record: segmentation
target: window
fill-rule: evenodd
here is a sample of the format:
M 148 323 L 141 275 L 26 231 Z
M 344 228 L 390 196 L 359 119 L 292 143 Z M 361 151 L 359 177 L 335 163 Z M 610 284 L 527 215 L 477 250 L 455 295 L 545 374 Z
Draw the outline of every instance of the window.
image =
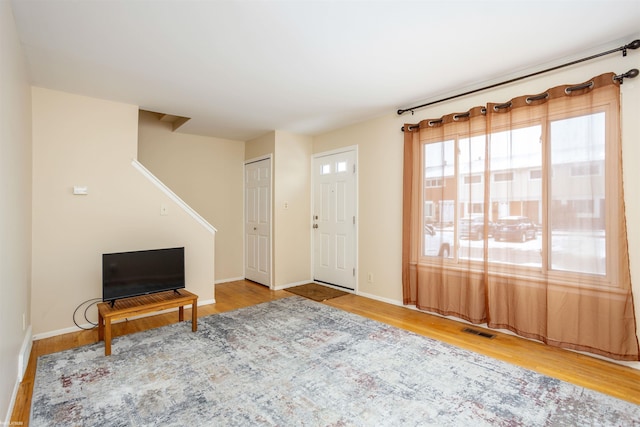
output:
M 334 164 L 328 163 L 320 165 L 320 175 L 326 175 L 334 173 L 343 173 L 347 172 L 348 162 L 344 161 L 340 161 Z
M 604 111 L 553 121 L 550 125 L 550 139 L 551 165 L 557 170 L 557 174 L 550 180 L 550 195 L 551 201 L 549 214 L 550 226 L 550 262 L 552 270 L 578 272 L 604 276 L 607 272 L 606 251 L 607 230 L 604 217 L 594 217 L 594 203 L 607 203 L 605 176 L 599 174 L 600 165 L 604 165 L 606 158 L 605 139 L 606 117 Z
M 539 339 L 551 345 L 591 352 L 622 360 L 640 360 L 633 308 L 622 191 L 619 107 L 620 89 L 613 73 L 607 73 L 582 84 L 559 86 L 535 96 L 522 96 L 505 103 L 474 107 L 465 114 L 452 113 L 439 119 L 424 120 L 417 126 L 405 127 L 402 270 L 404 303 L 445 315 L 453 315 L 474 323 L 486 322 L 490 328 L 506 328 L 526 337 Z M 439 178 L 446 186 L 436 188 L 426 185 Z
M 547 271 L 602 276 L 607 275 L 607 236 L 605 212 L 607 203 L 605 175 L 600 174 L 606 161 L 605 146 L 606 113 L 585 111 L 575 116 L 531 123 L 530 118 L 521 124 L 513 123 L 511 129 L 490 133 L 489 162 L 484 161 L 486 144 L 484 136 L 466 137 L 424 143 L 424 216 L 444 225 L 436 235 L 425 240 L 423 257 L 438 257 L 440 245 L 447 244 L 451 247 L 450 258 L 458 261 L 483 259 L 485 246 L 489 264 L 517 266 L 538 275 L 542 267 Z M 487 222 L 472 233 L 462 227 L 461 219 L 487 214 Z M 458 212 L 444 212 L 442 206 L 457 199 Z M 447 191 L 437 190 L 444 181 L 459 182 Z M 543 146 L 549 147 L 549 161 L 543 166 Z M 493 177 L 489 186 L 481 185 L 488 175 Z M 545 185 L 549 187 L 548 198 L 544 199 L 542 190 Z M 541 138 L 544 126 L 549 128 L 548 138 Z M 542 170 L 555 171 L 545 177 Z M 548 224 L 542 223 L 546 215 Z M 487 202 L 490 210 L 483 208 Z

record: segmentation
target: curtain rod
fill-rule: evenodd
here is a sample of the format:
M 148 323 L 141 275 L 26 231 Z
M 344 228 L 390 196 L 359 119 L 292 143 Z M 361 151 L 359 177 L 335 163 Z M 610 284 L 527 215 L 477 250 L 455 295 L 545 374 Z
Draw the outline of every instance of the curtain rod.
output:
M 472 90 L 427 103 L 404 109 L 398 109 L 396 114 L 401 115 L 411 110 L 412 114 L 414 110 L 446 101 L 471 94 L 514 82 L 538 75 L 583 62 L 597 58 L 617 52 L 622 50 L 623 56 L 627 56 L 627 49 L 636 49 L 640 48 L 640 39 L 637 39 L 626 45 L 580 59 L 529 74 L 501 82 L 477 89 Z

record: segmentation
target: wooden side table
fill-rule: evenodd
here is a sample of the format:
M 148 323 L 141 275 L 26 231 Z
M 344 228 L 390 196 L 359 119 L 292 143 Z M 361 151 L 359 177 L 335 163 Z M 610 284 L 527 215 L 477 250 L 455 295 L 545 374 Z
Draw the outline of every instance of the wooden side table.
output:
M 112 321 L 125 318 L 177 307 L 179 308 L 178 313 L 179 321 L 184 321 L 184 306 L 191 304 L 192 308 L 192 332 L 197 331 L 197 302 L 198 296 L 184 289 L 180 289 L 176 292 L 170 291 L 116 300 L 113 308 L 109 302 L 103 302 L 98 304 L 98 337 L 100 341 L 104 340 L 105 344 L 105 356 L 111 355 Z

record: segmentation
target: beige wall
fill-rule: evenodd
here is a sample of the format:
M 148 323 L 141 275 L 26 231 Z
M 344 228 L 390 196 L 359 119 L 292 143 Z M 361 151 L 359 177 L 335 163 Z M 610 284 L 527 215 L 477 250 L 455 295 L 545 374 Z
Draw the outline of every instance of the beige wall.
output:
M 153 112 L 140 111 L 139 120 L 138 160 L 184 201 L 217 229 L 215 262 L 216 282 L 226 281 L 243 277 L 243 176 L 244 142 L 172 132 L 172 123 L 161 122 Z
M 137 151 L 138 107 L 38 88 L 33 88 L 33 195 L 32 318 L 34 335 L 44 336 L 67 329 L 74 330 L 72 316 L 75 308 L 84 301 L 101 297 L 101 253 L 179 246 L 185 246 L 187 288 L 200 296 L 200 301 L 213 300 L 214 266 L 214 235 L 194 220 L 131 165 Z M 88 186 L 88 195 L 80 196 L 71 194 L 74 185 Z M 160 215 L 161 204 L 168 207 L 169 215 Z M 94 310 L 89 312 L 95 322 L 97 316 Z
M 246 142 L 245 145 L 245 161 L 251 160 L 269 155 L 273 155 L 275 151 L 275 146 L 276 132 L 272 131 L 262 136 Z
M 397 303 L 401 302 L 401 210 L 403 136 L 400 129 L 405 122 L 415 123 L 427 118 L 437 118 L 450 112 L 463 112 L 476 105 L 483 105 L 487 102 L 502 102 L 523 94 L 536 94 L 558 84 L 583 82 L 596 75 L 607 72 L 623 73 L 633 68 L 640 68 L 640 56 L 636 51 L 624 58 L 619 54 L 526 80 L 499 88 L 417 110 L 413 117 L 410 113 L 399 117 L 393 112 L 374 120 L 314 137 L 313 153 L 354 145 L 359 145 L 359 282 L 357 286 L 358 293 Z M 626 80 L 621 87 L 623 103 L 623 143 L 625 195 L 632 277 L 636 302 L 636 317 L 640 319 L 640 216 L 640 192 L 634 187 L 640 180 L 640 91 L 640 78 Z M 602 50 L 620 46 L 629 41 L 625 39 Z M 367 272 L 373 273 L 374 283 L 367 283 Z M 430 86 L 431 82 L 424 82 L 425 87 Z M 421 94 L 417 88 L 416 98 Z M 420 87 L 420 82 L 416 82 L 416 88 Z
M 0 414 L 0 421 L 9 421 L 10 402 L 17 388 L 19 355 L 23 344 L 29 342 L 31 286 L 31 172 L 31 97 L 24 59 L 19 43 L 9 2 L 1 1 L 0 6 L 0 204 L 2 208 L 0 212 Z M 23 326 L 23 315 L 26 322 Z
M 310 164 L 312 145 L 312 138 L 280 131 L 275 131 L 274 187 L 273 201 L 274 225 L 274 287 L 279 288 L 311 280 L 311 246 Z

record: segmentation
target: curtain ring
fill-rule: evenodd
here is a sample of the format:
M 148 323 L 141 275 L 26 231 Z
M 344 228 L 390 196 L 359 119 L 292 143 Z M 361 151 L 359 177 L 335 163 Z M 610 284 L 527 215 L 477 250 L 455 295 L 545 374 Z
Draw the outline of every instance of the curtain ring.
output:
M 545 100 L 549 97 L 549 93 L 547 92 L 544 93 L 539 95 L 530 96 L 525 99 L 526 103 L 529 104 L 530 104 L 535 101 Z
M 428 121 L 428 126 L 432 127 L 438 124 L 441 124 L 443 120 L 442 119 L 438 119 L 436 120 L 432 120 Z
M 481 114 L 486 115 L 487 110 L 486 107 L 482 107 L 481 110 Z
M 566 95 L 569 95 L 574 91 L 585 89 L 592 89 L 594 85 L 594 84 L 595 83 L 592 81 L 578 85 L 565 88 L 565 90 L 564 91 Z
M 502 104 L 494 105 L 493 109 L 496 113 L 500 109 L 510 108 L 512 106 L 512 102 L 511 101 Z
M 453 116 L 453 120 L 456 121 L 460 120 L 462 118 L 467 118 L 470 116 L 470 112 L 465 112 L 467 113 L 454 114 Z

